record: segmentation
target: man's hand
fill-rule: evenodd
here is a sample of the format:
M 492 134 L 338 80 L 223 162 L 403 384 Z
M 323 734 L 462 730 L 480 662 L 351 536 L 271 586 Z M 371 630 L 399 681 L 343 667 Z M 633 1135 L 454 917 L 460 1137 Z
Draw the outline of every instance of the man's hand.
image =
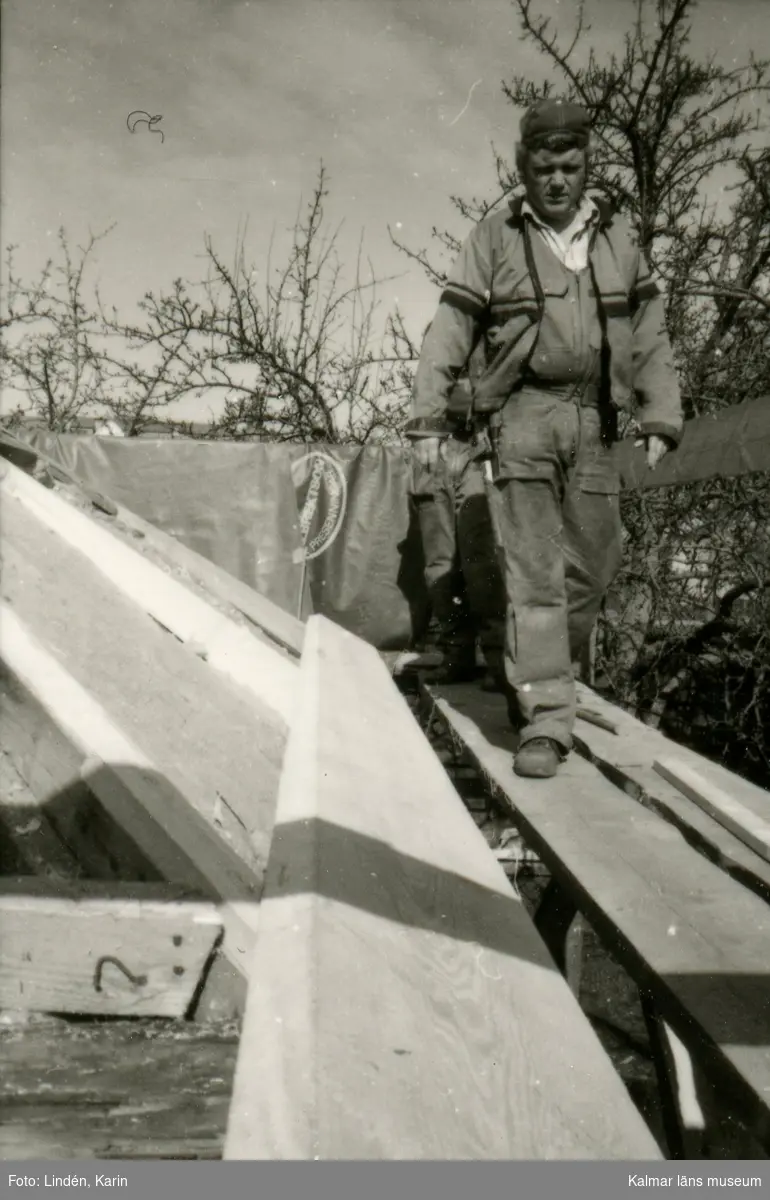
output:
M 670 448 L 667 439 L 655 434 L 651 434 L 646 437 L 637 439 L 636 446 L 640 446 L 644 445 L 646 448 L 646 458 L 648 468 L 652 470 L 658 465 L 669 451 Z
M 412 452 L 416 462 L 432 471 L 437 469 L 440 455 L 441 439 L 437 437 L 419 437 L 412 440 Z

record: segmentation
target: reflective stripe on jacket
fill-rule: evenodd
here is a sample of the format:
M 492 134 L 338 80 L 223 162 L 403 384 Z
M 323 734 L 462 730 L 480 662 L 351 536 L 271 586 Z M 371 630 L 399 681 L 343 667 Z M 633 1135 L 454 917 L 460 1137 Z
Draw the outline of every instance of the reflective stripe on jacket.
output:
M 447 396 L 480 339 L 484 338 L 486 366 L 473 388 L 476 411 L 494 411 L 502 407 L 522 380 L 523 371 L 535 355 L 543 308 L 548 302 L 548 292 L 560 296 L 566 293 L 563 276 L 548 270 L 547 254 L 561 273 L 563 269 L 550 254 L 534 231 L 530 232 L 530 254 L 536 258 L 536 280 L 529 269 L 522 199 L 513 199 L 507 208 L 480 221 L 464 244 L 447 281 L 436 315 L 425 337 L 413 390 L 411 419 L 406 430 L 410 436 L 443 435 L 452 429 L 446 418 Z M 605 384 L 609 400 L 617 410 L 632 412 L 636 401 L 642 434 L 662 434 L 677 443 L 681 436 L 683 421 L 680 392 L 664 317 L 663 297 L 652 276 L 629 222 L 598 199 L 599 217 L 589 256 L 592 289 L 598 293 L 600 319 L 608 352 Z

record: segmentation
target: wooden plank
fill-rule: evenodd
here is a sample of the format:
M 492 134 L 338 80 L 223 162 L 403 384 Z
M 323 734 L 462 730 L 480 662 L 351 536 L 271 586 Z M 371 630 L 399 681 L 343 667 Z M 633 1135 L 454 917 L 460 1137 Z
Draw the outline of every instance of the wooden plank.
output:
M 577 751 L 600 768 L 603 774 L 627 793 L 675 824 L 690 842 L 734 877 L 770 901 L 770 865 L 743 842 L 699 807 L 687 796 L 653 770 L 655 757 L 675 752 L 679 756 L 680 748 L 655 730 L 645 726 L 635 718 L 595 696 L 591 703 L 605 715 L 612 712 L 620 736 L 609 736 L 600 729 L 588 727 L 578 720 L 573 738 Z M 731 775 L 731 786 L 741 789 L 746 782 Z M 580 684 L 579 691 L 586 700 L 593 694 Z M 706 769 L 711 772 L 716 765 L 709 763 Z
M 255 932 L 262 881 L 218 835 L 214 827 L 114 723 L 105 711 L 30 634 L 11 607 L 0 603 L 0 659 L 48 717 L 64 746 L 68 761 L 80 761 L 79 777 L 167 880 L 186 885 L 223 901 L 221 912 L 225 933 L 224 951 L 241 972 Z M 44 792 L 41 798 L 51 810 L 56 807 L 56 793 L 46 797 Z
M 14 500 L 3 501 L 3 592 L 6 602 L 24 615 L 24 622 L 44 648 L 97 703 L 179 792 L 185 796 L 252 869 L 261 874 L 267 856 L 286 736 L 285 722 L 274 710 L 262 705 L 246 690 L 214 670 L 119 591 L 94 566 Z
M 674 827 L 612 786 L 590 763 L 572 754 L 553 781 L 519 779 L 512 772 L 513 737 L 500 705 L 497 725 L 480 727 L 476 712 L 488 712 L 488 700 L 480 701 L 473 687 L 425 688 L 439 712 L 500 795 L 513 808 L 517 825 L 611 950 L 641 988 L 653 993 L 660 1013 L 715 1084 L 724 1103 L 744 1118 L 760 1142 L 770 1146 L 770 1023 L 766 1017 L 770 1003 L 770 907 L 690 847 Z
M 304 628 L 301 621 L 174 537 L 166 533 L 123 506 L 87 487 L 68 470 L 38 450 L 2 431 L 0 435 L 0 452 L 17 466 L 28 472 L 38 463 L 44 463 L 57 479 L 65 481 L 102 511 L 113 517 L 116 525 L 127 531 L 161 554 L 166 561 L 175 565 L 221 600 L 237 609 L 257 628 L 296 657 L 301 653 Z
M 49 470 L 75 488 L 100 509 L 114 517 L 114 523 L 156 551 L 219 599 L 237 609 L 258 629 L 297 658 L 301 654 L 304 627 L 301 621 L 211 561 L 123 506 L 87 487 L 69 471 L 38 450 L 14 438 L 4 430 L 0 435 L 0 449 L 15 465 L 27 470 L 38 462 L 45 463 Z
M 770 821 L 770 791 L 730 771 L 719 763 L 706 758 L 685 746 L 680 745 L 662 733 L 602 698 L 582 684 L 577 684 L 578 704 L 596 711 L 600 716 L 607 717 L 617 725 L 619 736 L 616 751 L 625 765 L 650 765 L 655 758 L 674 756 L 703 776 L 709 783 L 727 790 L 731 795 L 759 818 Z
M 304 625 L 302 621 L 200 554 L 122 506 L 117 505 L 116 522 L 144 540 L 148 544 L 218 598 L 237 609 L 258 629 L 298 659 L 301 654 L 304 636 Z
M 286 755 L 225 1147 L 225 1158 L 314 1159 L 657 1158 L 656 1145 L 511 887 L 374 649 L 317 615 L 308 621 L 300 675 L 300 694 Z
M 727 791 L 712 784 L 703 775 L 679 759 L 667 758 L 654 761 L 653 767 L 661 776 L 680 790 L 711 816 L 767 861 L 770 861 L 770 821 L 764 820 L 732 797 Z
M 71 1022 L 31 1014 L 27 1024 L 0 1024 L 0 1158 L 4 1160 L 180 1159 L 221 1157 L 238 1042 L 238 1025 L 230 1021 L 200 1025 L 186 1021 L 148 1020 Z
M 770 865 L 752 850 L 702 810 L 680 791 L 657 774 L 651 765 L 639 768 L 629 767 L 623 769 L 624 780 L 622 786 L 626 792 L 676 826 L 687 841 L 732 877 L 770 903 Z
M 186 1013 L 223 928 L 215 906 L 181 897 L 179 888 L 154 884 L 105 884 L 93 881 L 64 882 L 32 877 L 0 878 L 0 1008 L 83 1014 L 180 1017 Z
M 10 463 L 2 462 L 0 476 L 0 493 L 4 506 L 12 497 L 74 549 L 84 555 L 126 596 L 182 641 L 189 644 L 212 667 L 237 683 L 285 720 L 290 710 L 296 672 L 293 663 L 282 654 L 232 621 L 88 516 L 68 503 L 59 495 L 43 487 Z

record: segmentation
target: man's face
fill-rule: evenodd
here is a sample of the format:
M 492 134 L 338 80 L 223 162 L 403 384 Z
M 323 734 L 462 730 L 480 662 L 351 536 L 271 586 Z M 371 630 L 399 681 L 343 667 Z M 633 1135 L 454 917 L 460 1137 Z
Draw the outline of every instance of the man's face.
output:
M 528 153 L 523 173 L 523 180 L 529 202 L 541 218 L 555 228 L 565 228 L 575 216 L 585 184 L 586 172 L 586 156 L 581 148 L 557 152 L 544 149 Z

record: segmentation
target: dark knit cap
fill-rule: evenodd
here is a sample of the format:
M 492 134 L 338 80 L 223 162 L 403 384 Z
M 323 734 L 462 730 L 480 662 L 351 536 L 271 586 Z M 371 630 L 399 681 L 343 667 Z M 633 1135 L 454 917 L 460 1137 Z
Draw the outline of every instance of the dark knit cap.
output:
M 555 135 L 563 135 L 582 147 L 588 144 L 590 132 L 590 116 L 586 109 L 572 102 L 548 99 L 536 102 L 529 108 L 522 119 L 520 127 L 522 143 L 528 147 L 533 147 L 542 141 Z

